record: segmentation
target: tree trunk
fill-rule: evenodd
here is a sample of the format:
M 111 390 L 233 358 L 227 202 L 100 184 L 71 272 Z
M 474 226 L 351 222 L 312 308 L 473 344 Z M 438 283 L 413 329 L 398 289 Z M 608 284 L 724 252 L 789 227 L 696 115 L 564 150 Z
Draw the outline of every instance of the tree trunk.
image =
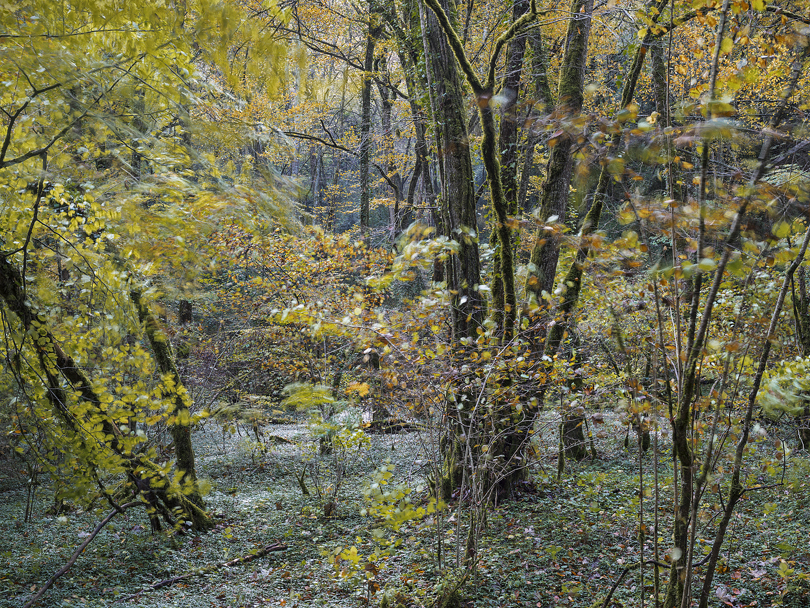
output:
M 566 414 L 562 422 L 562 432 L 564 449 L 566 458 L 579 461 L 585 459 L 588 454 L 584 429 L 585 420 L 584 416 L 575 414 Z
M 507 99 L 502 106 L 499 139 L 498 144 L 500 155 L 500 177 L 507 217 L 515 217 L 518 211 L 517 198 L 518 193 L 517 172 L 518 123 L 517 102 L 521 79 L 526 40 L 526 35 L 518 35 L 510 40 L 507 47 L 506 70 L 502 84 L 501 95 Z M 499 242 L 497 228 L 492 232 L 490 240 L 494 250 L 491 287 L 492 299 L 492 319 L 504 334 L 511 334 L 511 324 L 506 319 L 514 319 L 515 310 L 507 310 L 516 306 L 516 301 L 507 303 L 503 274 L 501 270 L 502 260 L 502 246 Z M 514 0 L 513 9 L 513 23 L 529 10 L 529 0 Z M 514 254 L 517 243 L 517 231 L 510 230 L 510 258 L 514 266 Z
M 182 490 L 186 497 L 201 510 L 190 514 L 195 529 L 204 529 L 212 527 L 213 523 L 203 511 L 205 507 L 198 485 L 193 447 L 191 441 L 191 415 L 189 410 L 191 401 L 176 368 L 169 341 L 156 319 L 142 299 L 141 294 L 133 289 L 130 294 L 151 347 L 161 374 L 170 376 L 172 380 L 174 410 L 169 421 L 169 429 L 175 448 L 176 463 L 179 471 Z
M 403 218 L 410 216 L 410 211 L 402 208 L 402 177 L 399 172 L 394 157 L 394 141 L 392 131 L 392 114 L 393 108 L 392 91 L 378 80 L 377 82 L 379 95 L 381 100 L 382 112 L 381 118 L 383 134 L 383 156 L 385 168 L 390 180 L 397 187 L 393 187 L 394 203 L 390 230 L 392 239 L 394 243 L 403 230 L 403 227 L 411 223 L 404 224 Z M 381 72 L 385 71 L 385 61 L 381 58 L 379 67 Z
M 129 480 L 134 494 L 141 494 L 150 506 L 150 518 L 154 529 L 159 529 L 158 512 L 171 525 L 176 525 L 172 513 L 179 509 L 182 516 L 191 521 L 194 528 L 202 531 L 212 527 L 212 522 L 201 506 L 182 493 L 169 493 L 169 486 L 161 467 L 141 455 L 134 455 L 124 442 L 124 436 L 117 421 L 98 405 L 104 402 L 94 388 L 91 380 L 54 338 L 48 329 L 47 320 L 38 314 L 27 300 L 23 287 L 22 275 L 8 257 L 0 260 L 0 299 L 19 319 L 23 330 L 27 332 L 37 327 L 38 339 L 33 343 L 42 372 L 46 397 L 53 406 L 54 416 L 63 422 L 70 436 L 82 446 L 83 455 L 78 460 L 91 469 L 89 476 L 100 486 L 97 463 L 102 461 L 105 470 L 114 471 L 119 467 Z M 71 409 L 67 392 L 61 388 L 60 374 L 77 397 L 86 407 L 79 419 Z M 83 423 L 87 418 L 100 425 L 100 435 L 89 435 Z M 104 497 L 114 506 L 113 498 L 105 491 Z M 109 452 L 115 456 L 111 462 Z M 99 441 L 99 436 L 104 438 L 103 443 Z
M 193 310 L 191 301 L 183 299 L 179 302 L 178 309 L 178 320 L 181 325 L 191 323 L 193 319 L 193 315 L 192 312 Z
M 577 305 L 581 291 L 584 266 L 591 251 L 590 237 L 598 228 L 607 188 L 611 178 L 607 169 L 603 167 L 592 204 L 582 223 L 576 256 L 565 276 L 564 283 L 567 287 L 557 312 L 560 319 L 549 330 L 543 346 L 543 358 L 541 365 L 549 374 L 567 328 L 567 322 Z M 525 439 L 536 417 L 537 412 L 544 404 L 546 385 L 541 385 L 535 396 L 536 401 L 531 411 L 526 411 L 524 421 L 517 426 L 516 431 L 505 437 L 506 446 L 503 451 L 507 460 L 516 454 L 520 454 L 525 449 Z M 645 45 L 649 43 L 651 37 L 648 33 L 637 52 L 622 91 L 622 109 L 630 104 L 633 98 L 646 53 Z M 509 494 L 514 484 L 521 476 L 521 471 L 517 471 L 502 481 L 502 492 Z M 615 150 L 621 138 L 620 132 L 612 136 L 612 146 Z M 659 0 L 659 12 L 662 7 L 667 0 Z M 577 19 L 576 12 L 572 25 Z
M 377 38 L 381 35 L 380 17 L 378 13 L 372 9 L 372 3 L 369 3 L 369 21 L 362 77 L 361 92 L 361 112 L 359 160 L 360 164 L 360 227 L 363 238 L 367 241 L 370 235 L 370 202 L 371 196 L 369 178 L 371 139 L 371 100 L 372 74 L 374 66 L 374 54 Z
M 537 15 L 534 11 L 517 19 L 504 34 L 498 38 L 490 57 L 486 79 L 482 82 L 475 73 L 456 31 L 452 18 L 440 0 L 425 0 L 443 31 L 443 37 L 454 56 L 474 93 L 483 135 L 481 146 L 481 156 L 486 169 L 493 211 L 496 222 L 495 228 L 500 259 L 495 271 L 500 273 L 503 292 L 503 312 L 502 323 L 498 324 L 498 331 L 506 341 L 510 340 L 516 313 L 516 298 L 515 293 L 512 243 L 507 200 L 504 195 L 501 179 L 501 171 L 497 149 L 497 137 L 491 100 L 493 96 L 495 73 L 500 50 L 515 36 L 520 34 Z M 476 198 L 473 194 L 473 206 Z
M 483 323 L 484 303 L 478 290 L 480 279 L 480 264 L 475 203 L 474 178 L 466 124 L 464 93 L 455 58 L 439 22 L 432 11 L 422 11 L 423 38 L 429 73 L 433 76 L 430 91 L 436 135 L 442 191 L 442 211 L 445 235 L 459 242 L 458 254 L 448 258 L 446 270 L 447 286 L 451 293 L 452 338 L 456 342 L 464 338 L 477 336 L 477 329 Z M 447 0 L 440 0 L 440 4 L 447 9 Z
M 593 5 L 593 0 L 572 0 L 570 12 L 572 16 L 566 35 L 566 46 L 561 68 L 557 102 L 557 112 L 570 118 L 576 117 L 582 110 L 584 80 Z M 551 216 L 556 216 L 556 224 L 562 224 L 566 218 L 573 161 L 572 151 L 574 142 L 563 133 L 552 149 L 547 168 L 547 172 L 540 195 L 540 220 L 545 226 Z M 530 257 L 530 273 L 527 279 L 526 290 L 537 304 L 542 303 L 542 293 L 552 293 L 561 243 L 560 232 L 548 233 L 542 225 L 537 231 L 535 244 Z
M 543 38 L 539 29 L 535 29 L 529 35 L 528 40 L 530 49 L 532 53 L 532 71 L 534 91 L 534 106 L 532 114 L 532 122 L 547 114 L 554 101 L 547 75 L 547 58 L 543 43 Z M 535 148 L 540 139 L 540 129 L 530 128 L 524 144 L 523 165 L 520 175 L 520 181 L 518 195 L 518 209 L 524 213 L 529 213 L 530 207 L 528 200 L 528 193 L 529 179 L 531 175 Z M 536 110 L 539 105 L 540 111 Z
M 810 301 L 808 297 L 804 265 L 797 271 L 799 291 L 797 300 L 794 292 L 793 305 L 794 320 L 799 340 L 802 357 L 810 357 Z M 810 403 L 808 403 L 796 420 L 798 425 L 797 432 L 801 450 L 810 450 Z M 810 395 L 806 395 L 805 399 L 810 399 Z

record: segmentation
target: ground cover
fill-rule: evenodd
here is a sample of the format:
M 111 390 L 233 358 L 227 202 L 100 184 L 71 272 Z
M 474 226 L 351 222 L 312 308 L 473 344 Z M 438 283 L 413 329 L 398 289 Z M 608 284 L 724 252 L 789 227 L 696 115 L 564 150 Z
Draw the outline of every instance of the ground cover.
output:
M 94 539 L 72 569 L 41 599 L 39 606 L 338 606 L 379 605 L 383 594 L 412 606 L 430 605 L 463 551 L 467 505 L 461 499 L 450 503 L 438 516 L 405 523 L 399 530 L 381 532 L 380 522 L 367 515 L 362 490 L 381 466 L 394 465 L 391 481 L 415 488 L 424 485 L 430 444 L 422 433 L 370 434 L 370 446 L 340 454 L 344 478 L 334 477 L 335 454 L 321 455 L 303 423 L 274 426 L 269 432 L 292 443 L 277 442 L 263 454 L 248 434 L 230 434 L 211 423 L 194 434 L 200 474 L 212 484 L 206 501 L 218 524 L 210 534 L 173 537 L 152 534 L 142 510 L 118 516 Z M 641 606 L 639 505 L 642 492 L 646 529 L 644 559 L 652 559 L 655 504 L 652 454 L 642 455 L 644 490 L 639 492 L 638 450 L 631 438 L 629 450 L 623 447 L 624 431 L 618 419 L 608 413 L 605 437 L 597 440 L 598 459 L 568 464 L 558 482 L 553 440 L 541 445 L 530 482 L 517 498 L 492 508 L 479 554 L 479 570 L 467 579 L 462 596 L 468 606 L 599 606 L 615 582 L 627 571 L 612 596 L 612 606 Z M 768 428 L 755 446 L 749 480 L 767 488 L 747 493 L 734 517 L 715 586 L 714 606 L 807 606 L 810 598 L 801 576 L 810 572 L 808 477 L 810 463 L 804 454 L 791 454 L 785 468 L 761 464 L 772 461 L 777 439 L 788 439 L 787 430 Z M 63 564 L 102 517 L 106 509 L 47 516 L 49 488 L 39 487 L 32 522 L 24 524 L 25 490 L 5 484 L 0 499 L 0 607 L 18 607 Z M 658 495 L 660 560 L 669 546 L 672 496 Z M 701 517 L 703 528 L 694 549 L 699 561 L 712 536 L 717 498 L 709 497 Z M 667 489 L 673 461 L 665 437 L 660 437 L 659 486 Z M 230 566 L 215 566 L 281 543 L 288 549 Z M 155 591 L 147 589 L 158 581 L 202 570 L 206 571 Z M 653 575 L 650 567 L 644 569 L 645 605 L 652 605 Z M 414 495 L 414 505 L 426 504 L 427 492 Z M 339 483 L 334 510 L 325 509 Z M 441 538 L 442 569 L 435 558 Z M 306 466 L 312 474 L 300 476 Z

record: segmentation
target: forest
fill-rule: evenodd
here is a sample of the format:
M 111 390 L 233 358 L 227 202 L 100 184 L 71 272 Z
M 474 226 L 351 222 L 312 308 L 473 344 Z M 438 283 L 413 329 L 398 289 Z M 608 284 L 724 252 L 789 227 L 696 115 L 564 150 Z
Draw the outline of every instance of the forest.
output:
M 0 0 L 0 606 L 267 606 L 684 608 L 810 606 L 810 301 L 806 267 L 810 224 L 810 1 L 800 0 Z

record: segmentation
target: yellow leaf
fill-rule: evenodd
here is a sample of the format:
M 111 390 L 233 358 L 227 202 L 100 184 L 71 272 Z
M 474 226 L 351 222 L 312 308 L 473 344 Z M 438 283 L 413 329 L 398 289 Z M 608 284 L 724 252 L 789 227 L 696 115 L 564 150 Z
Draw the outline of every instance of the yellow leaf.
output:
M 353 382 L 346 390 L 347 393 L 352 392 L 357 392 L 359 397 L 363 397 L 369 394 L 369 384 L 365 383 Z

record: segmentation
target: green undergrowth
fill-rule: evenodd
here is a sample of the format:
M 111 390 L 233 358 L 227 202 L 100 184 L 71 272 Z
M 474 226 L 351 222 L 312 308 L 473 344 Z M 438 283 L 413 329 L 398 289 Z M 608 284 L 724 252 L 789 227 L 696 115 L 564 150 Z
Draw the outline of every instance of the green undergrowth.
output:
M 426 513 L 424 519 L 411 519 L 420 507 L 430 512 L 427 494 L 415 491 L 427 478 L 425 438 L 416 433 L 370 436 L 370 446 L 340 456 L 346 472 L 341 480 L 331 475 L 335 455 L 319 454 L 304 425 L 275 426 L 271 433 L 297 443 L 276 443 L 263 454 L 247 435 L 223 434 L 213 425 L 195 434 L 199 474 L 211 483 L 206 501 L 218 524 L 209 534 L 170 537 L 151 533 L 145 513 L 136 510 L 115 518 L 38 604 L 42 606 L 381 606 L 430 606 L 437 595 L 461 580 L 460 606 L 597 606 L 625 568 L 631 568 L 614 593 L 612 606 L 640 606 L 639 504 L 642 500 L 647 531 L 643 559 L 653 559 L 655 511 L 652 454 L 643 455 L 644 491 L 639 492 L 637 447 L 625 451 L 617 422 L 607 438 L 598 440 L 599 459 L 568 464 L 559 483 L 554 451 L 541 451 L 530 482 L 515 498 L 491 509 L 475 573 L 459 568 L 463 553 L 467 507 L 463 501 L 449 504 L 438 514 Z M 773 465 L 774 442 L 771 437 L 758 443 L 748 460 L 759 465 L 749 470 L 749 481 L 768 488 L 747 492 L 732 520 L 710 606 L 810 606 L 810 585 L 801 577 L 810 571 L 808 461 L 804 454 L 792 454 L 785 469 Z M 18 607 L 63 564 L 107 509 L 48 516 L 50 488 L 39 487 L 32 522 L 23 524 L 25 492 L 9 487 L 0 496 L 0 607 Z M 663 561 L 668 548 L 673 496 L 667 482 L 672 474 L 672 455 L 664 448 L 659 455 L 659 559 Z M 403 488 L 412 488 L 411 504 L 393 527 L 384 522 L 392 512 L 368 507 L 369 483 L 383 478 L 399 491 L 391 495 L 401 500 Z M 243 564 L 221 568 L 128 600 L 124 599 L 160 580 L 235 559 L 280 541 L 289 547 Z M 717 516 L 718 495 L 709 493 L 695 550 L 699 556 L 708 550 Z M 645 606 L 652 606 L 652 569 L 644 569 Z M 303 494 L 299 475 L 305 466 L 316 472 L 302 479 L 310 495 Z M 324 516 L 325 504 L 335 495 L 335 509 Z M 440 537 L 443 563 L 435 561 Z

